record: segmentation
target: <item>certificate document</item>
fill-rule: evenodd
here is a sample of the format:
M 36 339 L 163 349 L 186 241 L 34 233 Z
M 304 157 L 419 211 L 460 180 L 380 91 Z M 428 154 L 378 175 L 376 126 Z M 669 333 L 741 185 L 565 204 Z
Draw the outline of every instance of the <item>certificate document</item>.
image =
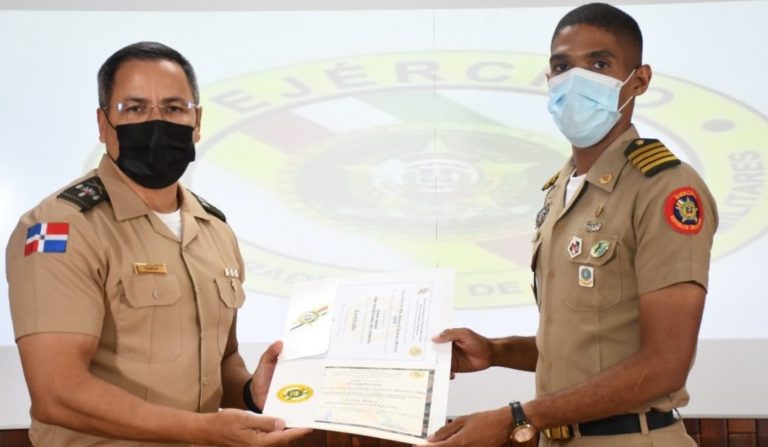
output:
M 434 344 L 431 336 L 450 326 L 453 297 L 453 271 L 437 269 L 401 273 L 390 273 L 303 283 L 297 286 L 290 300 L 283 338 L 284 347 L 274 374 L 264 411 L 268 415 L 283 418 L 289 427 L 308 427 L 359 434 L 408 443 L 425 444 L 425 437 L 445 424 L 451 357 L 451 344 Z

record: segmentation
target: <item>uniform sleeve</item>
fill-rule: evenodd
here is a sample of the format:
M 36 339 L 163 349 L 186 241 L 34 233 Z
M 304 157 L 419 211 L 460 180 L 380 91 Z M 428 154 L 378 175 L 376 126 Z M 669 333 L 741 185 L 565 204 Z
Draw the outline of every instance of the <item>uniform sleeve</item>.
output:
M 6 265 L 11 309 L 15 338 L 35 333 L 54 332 L 77 333 L 100 336 L 105 312 L 103 297 L 104 264 L 98 246 L 83 214 L 66 204 L 53 200 L 43 204 L 22 217 L 12 234 L 6 250 Z
M 638 291 L 642 294 L 683 282 L 696 282 L 707 290 L 712 243 L 718 221 L 716 204 L 704 182 L 690 166 L 684 165 L 662 172 L 648 179 L 639 192 L 634 223 L 637 239 L 635 263 Z

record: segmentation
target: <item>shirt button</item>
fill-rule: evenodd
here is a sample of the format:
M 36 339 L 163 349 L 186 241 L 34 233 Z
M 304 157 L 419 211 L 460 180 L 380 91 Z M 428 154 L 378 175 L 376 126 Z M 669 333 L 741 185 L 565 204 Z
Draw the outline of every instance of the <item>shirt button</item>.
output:
M 206 337 L 206 333 L 203 329 L 200 334 L 201 339 L 205 339 Z
M 548 279 L 552 280 L 553 279 L 555 278 L 555 272 L 554 270 L 550 270 L 548 274 Z
M 159 296 L 159 291 L 156 287 L 152 292 L 152 295 L 156 300 Z
M 203 386 L 204 385 L 208 385 L 208 378 L 206 377 L 204 377 L 202 381 Z

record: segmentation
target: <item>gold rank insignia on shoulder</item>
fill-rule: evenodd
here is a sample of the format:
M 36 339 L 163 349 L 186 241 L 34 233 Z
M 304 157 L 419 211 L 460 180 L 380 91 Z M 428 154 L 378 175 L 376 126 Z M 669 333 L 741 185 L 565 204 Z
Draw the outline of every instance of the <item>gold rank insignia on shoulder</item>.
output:
M 647 177 L 651 177 L 664 170 L 681 164 L 681 161 L 662 143 L 658 140 L 654 139 L 634 139 L 623 152 L 629 161 Z
M 551 187 L 555 184 L 558 178 L 559 174 L 559 172 L 558 172 L 549 179 L 542 187 L 542 191 L 545 191 Z

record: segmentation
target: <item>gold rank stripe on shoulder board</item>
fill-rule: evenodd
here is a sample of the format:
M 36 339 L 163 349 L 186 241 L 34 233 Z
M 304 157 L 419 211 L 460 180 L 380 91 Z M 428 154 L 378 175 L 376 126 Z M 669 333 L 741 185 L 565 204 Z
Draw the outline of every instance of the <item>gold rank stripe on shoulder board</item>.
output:
M 542 187 L 542 191 L 544 191 L 548 189 L 553 186 L 556 182 L 558 178 L 559 174 L 559 172 L 558 172 L 549 179 Z
M 166 263 L 158 263 L 154 264 L 148 263 L 140 263 L 138 262 L 133 264 L 134 274 L 167 274 Z
M 664 170 L 681 164 L 681 161 L 662 143 L 658 140 L 654 139 L 634 139 L 624 151 L 625 155 L 632 164 L 642 172 L 644 176 L 650 177 Z

